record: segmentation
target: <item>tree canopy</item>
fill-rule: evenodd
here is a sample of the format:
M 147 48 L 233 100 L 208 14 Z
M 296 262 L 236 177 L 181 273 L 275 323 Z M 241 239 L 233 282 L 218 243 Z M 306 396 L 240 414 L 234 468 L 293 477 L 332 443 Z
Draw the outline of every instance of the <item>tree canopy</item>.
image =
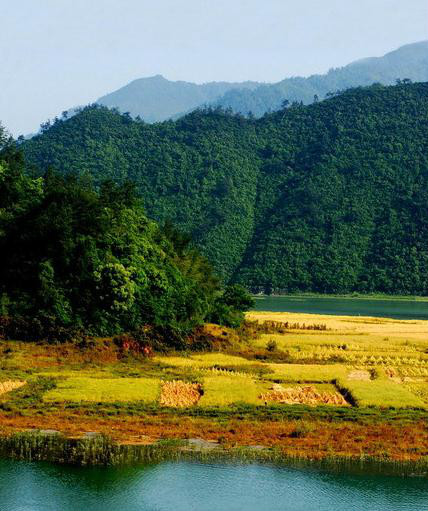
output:
M 308 106 L 297 103 L 286 104 L 284 109 L 256 120 L 216 109 L 199 110 L 177 121 L 148 125 L 102 107 L 88 107 L 70 119 L 56 122 L 39 135 L 23 143 L 29 173 L 33 163 L 45 170 L 52 166 L 64 175 L 77 173 L 99 186 L 107 177 L 118 183 L 134 182 L 149 217 L 161 222 L 171 220 L 181 230 L 188 233 L 225 282 L 241 283 L 256 291 L 378 292 L 408 294 L 428 294 L 428 153 L 428 83 L 401 83 L 395 86 L 376 85 L 351 89 Z
M 49 328 L 59 328 L 99 335 L 109 335 L 137 329 L 145 325 L 161 328 L 177 338 L 184 336 L 213 316 L 221 323 L 234 325 L 243 319 L 242 298 L 230 301 L 231 290 L 223 290 L 209 263 L 186 238 L 170 226 L 161 227 L 147 218 L 131 184 L 118 184 L 104 181 L 97 190 L 77 176 L 63 177 L 49 171 L 44 177 L 34 178 L 24 174 L 22 154 L 13 143 L 7 143 L 3 136 L 4 147 L 0 153 L 0 272 L 1 316 L 27 326 L 26 331 L 35 338 L 46 336 Z

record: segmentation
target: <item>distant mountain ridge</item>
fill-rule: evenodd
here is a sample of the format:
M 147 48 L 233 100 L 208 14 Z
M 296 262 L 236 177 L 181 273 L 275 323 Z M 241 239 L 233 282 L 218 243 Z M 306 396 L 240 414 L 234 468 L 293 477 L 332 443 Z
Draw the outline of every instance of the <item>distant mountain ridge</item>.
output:
M 111 108 L 116 107 L 122 112 L 128 112 L 134 117 L 139 116 L 147 122 L 156 122 L 165 120 L 178 115 L 186 113 L 202 105 L 213 102 L 227 92 L 237 88 L 241 90 L 252 90 L 259 86 L 259 82 L 243 82 L 239 83 L 217 82 L 211 82 L 199 85 L 194 83 L 183 81 L 170 81 L 159 74 L 152 77 L 138 79 L 119 89 L 98 99 L 97 103 Z
M 160 75 L 135 80 L 123 87 L 98 99 L 97 103 L 111 108 L 115 106 L 121 113 L 128 112 L 134 117 L 140 116 L 145 121 L 151 123 L 179 117 L 199 107 L 210 105 L 222 107 L 245 115 L 250 112 L 260 118 L 264 113 L 280 109 L 284 100 L 312 103 L 316 95 L 321 101 L 330 92 L 358 86 L 370 85 L 376 82 L 386 85 L 394 84 L 397 79 L 409 79 L 415 82 L 428 81 L 428 40 L 403 46 L 380 57 L 371 57 L 358 60 L 340 68 L 330 69 L 326 74 L 287 78 L 277 83 L 265 84 L 250 81 L 241 83 L 213 82 L 198 84 L 182 81 L 170 81 Z

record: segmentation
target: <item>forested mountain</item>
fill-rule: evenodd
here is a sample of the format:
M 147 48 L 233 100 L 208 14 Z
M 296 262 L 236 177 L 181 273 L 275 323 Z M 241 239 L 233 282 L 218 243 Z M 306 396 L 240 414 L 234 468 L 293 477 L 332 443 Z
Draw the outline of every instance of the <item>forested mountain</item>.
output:
M 102 107 L 88 107 L 71 119 L 57 122 L 43 133 L 22 144 L 29 164 L 35 164 L 44 170 L 52 166 L 65 174 L 78 172 L 99 183 L 109 177 L 120 183 L 131 179 L 141 193 L 148 216 L 161 221 L 169 219 L 190 234 L 226 280 L 243 283 L 255 290 L 342 292 L 349 291 L 427 294 L 428 287 L 428 83 L 380 86 L 351 89 L 324 101 L 305 106 L 295 103 L 285 109 L 254 120 L 216 110 L 196 111 L 178 120 L 152 125 L 136 121 Z
M 417 43 L 406 45 L 381 57 L 368 58 L 356 61 L 344 67 L 332 69 L 325 75 L 313 75 L 306 78 L 298 77 L 289 78 L 274 84 L 265 84 L 253 89 L 233 89 L 228 91 L 220 98 L 216 100 L 214 104 L 245 114 L 251 111 L 254 115 L 258 117 L 269 111 L 280 110 L 282 102 L 286 99 L 290 101 L 301 101 L 305 104 L 311 104 L 317 96 L 321 101 L 328 93 L 359 86 L 366 86 L 375 83 L 380 83 L 386 85 L 394 84 L 397 79 L 408 79 L 419 82 L 428 81 L 428 40 Z
M 182 81 L 170 81 L 159 75 L 151 77 L 138 79 L 119 89 L 98 99 L 96 103 L 109 107 L 116 107 L 122 112 L 128 112 L 134 117 L 139 116 L 147 122 L 155 122 L 165 120 L 182 115 L 202 105 L 210 103 L 221 97 L 228 91 L 238 88 L 242 90 L 251 90 L 258 86 L 257 82 L 230 83 L 226 82 L 212 82 L 199 85 L 194 83 Z
M 408 79 L 419 82 L 428 81 L 428 41 L 403 46 L 381 57 L 369 58 L 354 62 L 344 67 L 332 69 L 325 75 L 313 75 L 307 78 L 299 77 L 288 78 L 273 84 L 260 84 L 256 82 L 231 83 L 223 82 L 213 82 L 200 85 L 182 81 L 170 81 L 159 75 L 152 77 L 139 79 L 99 99 L 96 103 L 111 107 L 116 107 L 122 112 L 128 112 L 134 117 L 139 116 L 147 122 L 153 122 L 176 118 L 198 107 L 210 104 L 223 107 L 245 115 L 251 112 L 258 117 L 262 116 L 265 112 L 279 110 L 284 100 L 301 101 L 305 104 L 313 103 L 314 95 L 323 100 L 328 93 L 352 87 L 370 85 L 377 82 L 387 85 L 394 84 L 397 79 Z

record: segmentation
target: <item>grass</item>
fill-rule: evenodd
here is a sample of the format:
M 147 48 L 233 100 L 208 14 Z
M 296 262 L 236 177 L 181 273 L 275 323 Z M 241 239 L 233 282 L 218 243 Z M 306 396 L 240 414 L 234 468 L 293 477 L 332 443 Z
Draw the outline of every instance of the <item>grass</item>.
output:
M 423 381 L 425 382 L 414 382 L 406 383 L 406 388 L 413 394 L 417 396 L 425 403 L 426 407 L 428 407 L 428 386 L 427 381 Z
M 253 449 L 249 447 L 238 447 L 218 442 L 212 448 L 200 447 L 183 440 L 171 439 L 158 441 L 148 445 L 134 445 L 115 442 L 109 435 L 97 435 L 91 438 L 69 438 L 60 434 L 48 435 L 37 432 L 26 432 L 0 437 L 0 455 L 6 458 L 29 461 L 45 461 L 83 466 L 94 465 L 109 466 L 113 465 L 118 466 L 176 460 L 184 460 L 204 462 L 220 461 L 224 462 L 255 463 L 284 464 L 288 467 L 318 469 L 330 472 L 342 473 L 344 469 L 353 474 L 359 474 L 379 472 L 385 475 L 426 476 L 428 464 L 426 459 L 396 459 L 390 460 L 384 456 L 377 456 L 370 453 L 362 455 L 357 452 L 348 453 L 340 458 L 329 452 L 323 457 L 313 458 L 304 450 L 287 452 L 278 447 L 266 446 L 261 449 Z M 310 442 L 316 429 L 308 423 L 299 423 L 289 432 L 288 437 L 293 444 L 304 444 L 307 437 Z
M 284 382 L 313 383 L 326 383 L 331 382 L 340 377 L 343 377 L 347 374 L 348 370 L 345 365 L 335 364 L 327 365 L 305 364 L 269 364 L 269 368 L 274 372 L 272 374 L 268 374 L 265 378 L 271 380 L 276 380 Z
M 378 377 L 368 381 L 358 381 L 346 379 L 338 379 L 337 383 L 340 389 L 347 394 L 351 402 L 357 406 L 362 407 L 397 408 L 413 408 L 428 409 L 428 406 L 426 402 L 404 385 L 387 378 L 382 369 L 378 370 Z
M 268 384 L 264 382 L 255 380 L 254 378 L 243 376 L 238 377 L 236 376 L 219 375 L 215 376 L 206 376 L 204 379 L 204 393 L 199 402 L 199 406 L 203 407 L 216 406 L 228 406 L 240 402 L 248 404 L 262 405 L 263 403 L 258 397 L 269 388 Z
M 201 368 L 208 368 L 218 366 L 237 366 L 254 365 L 254 361 L 242 357 L 216 352 L 214 353 L 210 353 L 194 355 L 186 357 L 180 356 L 173 356 L 155 357 L 154 361 L 165 365 L 166 366 Z
M 160 380 L 151 378 L 104 378 L 100 379 L 88 377 L 71 377 L 57 383 L 56 388 L 48 391 L 43 397 L 44 402 L 79 402 L 83 401 L 90 402 L 122 402 L 133 401 L 154 402 L 159 398 L 160 386 Z

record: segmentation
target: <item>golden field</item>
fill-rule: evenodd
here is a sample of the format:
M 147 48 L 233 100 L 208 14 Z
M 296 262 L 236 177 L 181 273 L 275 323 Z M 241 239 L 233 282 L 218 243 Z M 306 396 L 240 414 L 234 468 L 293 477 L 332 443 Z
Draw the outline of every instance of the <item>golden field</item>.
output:
M 272 333 L 250 328 L 254 335 L 238 338 L 236 332 L 208 325 L 208 329 L 232 339 L 222 352 L 157 354 L 148 358 L 121 352 L 111 339 L 98 339 L 90 346 L 82 348 L 71 344 L 46 345 L 13 341 L 0 341 L 0 380 L 6 391 L 0 394 L 0 434 L 35 428 L 54 428 L 73 436 L 86 431 L 101 431 L 123 442 L 149 442 L 161 438 L 182 438 L 197 436 L 231 445 L 260 445 L 275 446 L 287 453 L 311 457 L 368 455 L 381 458 L 416 459 L 428 455 L 428 321 L 412 321 L 375 318 L 265 312 L 251 312 L 247 314 L 248 321 L 272 322 Z
M 301 392 L 295 403 L 305 404 L 305 389 L 310 385 L 328 384 L 332 393 L 336 392 L 342 395 L 350 405 L 358 407 L 428 408 L 428 398 L 424 385 L 428 383 L 428 321 L 396 320 L 381 318 L 266 312 L 249 312 L 246 319 L 262 323 L 266 321 L 288 325 L 284 333 L 262 333 L 247 340 L 240 350 L 220 352 L 164 355 L 133 362 L 127 366 L 116 359 L 106 340 L 104 353 L 87 362 L 74 360 L 73 347 L 62 346 L 49 350 L 19 342 L 3 341 L 2 371 L 0 381 L 13 381 L 13 373 L 26 372 L 25 381 L 33 381 L 42 376 L 51 378 L 55 384 L 40 397 L 44 403 L 93 402 L 102 403 L 139 402 L 159 404 L 163 380 L 192 381 L 198 383 L 203 391 L 195 406 L 222 407 L 238 403 L 266 406 L 268 391 L 276 390 L 275 402 L 281 402 L 281 392 L 288 388 L 301 386 Z M 312 325 L 322 325 L 323 329 L 311 330 Z M 323 397 L 319 404 L 329 404 Z M 315 405 L 312 397 L 306 404 Z M 265 357 L 256 356 L 261 349 Z M 17 382 L 24 381 L 22 376 Z

